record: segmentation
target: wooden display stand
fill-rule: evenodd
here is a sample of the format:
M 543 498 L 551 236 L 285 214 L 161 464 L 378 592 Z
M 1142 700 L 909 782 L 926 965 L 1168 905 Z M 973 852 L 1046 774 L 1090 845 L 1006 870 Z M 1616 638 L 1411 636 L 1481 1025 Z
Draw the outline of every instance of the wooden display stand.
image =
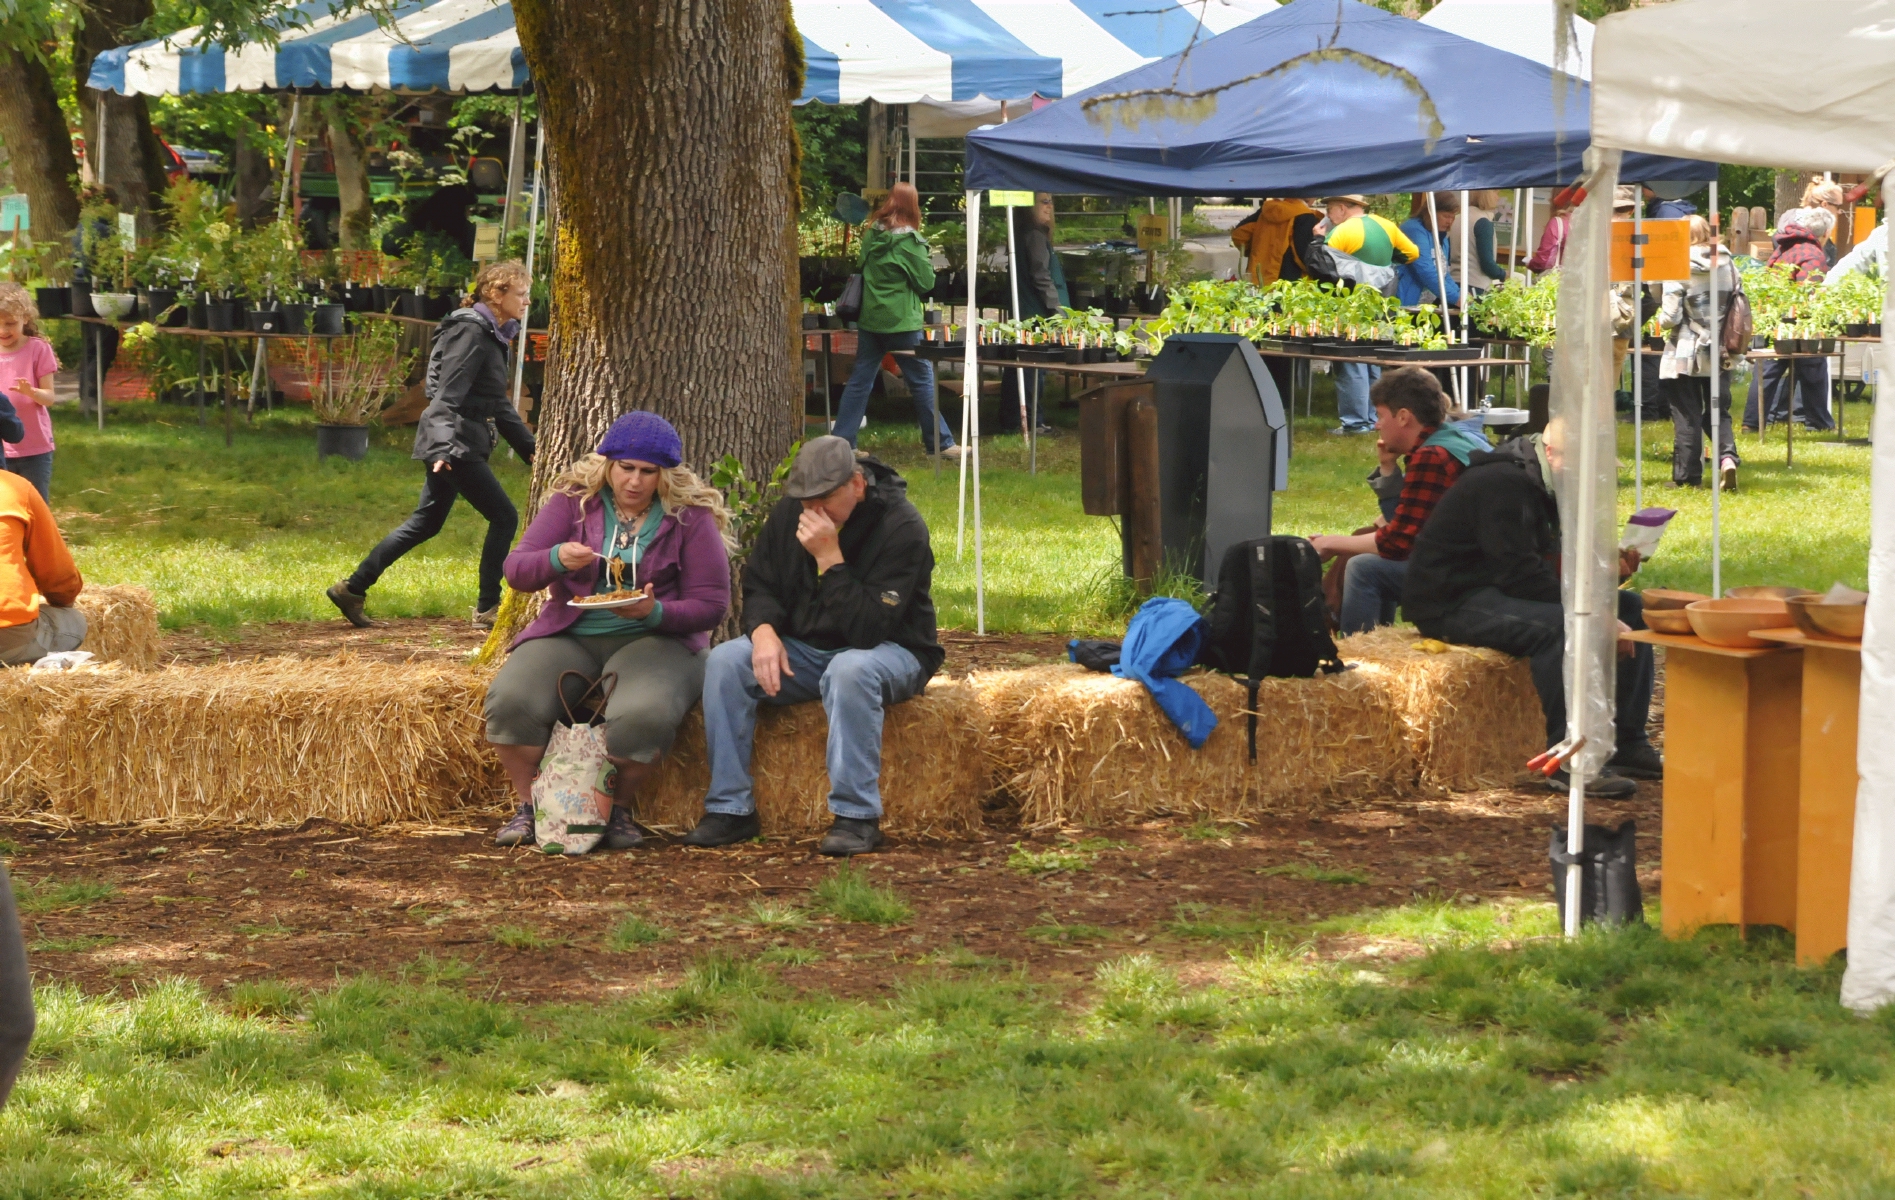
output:
M 1797 848 L 1796 954 L 1799 965 L 1818 965 L 1846 946 L 1855 805 L 1858 784 L 1857 743 L 1861 656 L 1860 642 L 1812 638 L 1796 630 L 1761 631 L 1757 636 L 1802 649 L 1799 794 Z
M 1796 926 L 1798 901 L 1798 805 L 1803 656 L 1794 649 L 1736 649 L 1714 646 L 1694 636 L 1637 631 L 1623 637 L 1667 648 L 1662 878 L 1662 930 L 1668 936 L 1684 936 L 1709 924 Z

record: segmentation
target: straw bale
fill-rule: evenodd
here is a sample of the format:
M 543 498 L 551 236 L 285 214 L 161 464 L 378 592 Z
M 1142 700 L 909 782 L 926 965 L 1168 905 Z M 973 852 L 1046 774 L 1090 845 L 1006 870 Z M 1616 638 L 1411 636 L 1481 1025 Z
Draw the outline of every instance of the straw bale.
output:
M 106 669 L 86 669 L 71 671 L 35 671 L 25 668 L 0 668 L 0 745 L 6 748 L 4 762 L 0 762 L 0 814 L 19 815 L 44 808 L 47 802 L 47 776 L 53 757 L 53 735 L 71 710 L 83 709 L 86 696 L 124 673 L 116 664 Z
M 157 666 L 160 650 L 160 638 L 157 607 L 150 592 L 142 587 L 125 585 L 111 586 L 86 585 L 74 604 L 86 616 L 88 627 L 81 649 L 92 652 L 99 660 L 120 662 L 132 670 L 145 671 Z
M 1420 771 L 1420 782 L 1425 789 L 1457 791 L 1506 786 L 1522 771 L 1527 760 L 1543 748 L 1544 720 L 1527 661 L 1492 650 L 1457 645 L 1437 654 L 1415 648 L 1420 637 L 1415 630 L 1386 627 L 1339 641 L 1340 656 L 1388 687 Z
M 1384 685 L 1355 671 L 1309 679 L 1266 679 L 1258 692 L 1257 764 L 1249 763 L 1245 688 L 1226 676 L 1202 672 L 1184 679 L 1214 710 L 1220 723 L 1200 749 L 1193 751 L 1140 684 L 1067 664 L 978 674 L 971 679 L 992 722 L 990 742 L 1000 785 L 1020 803 L 1023 823 L 1030 827 L 1123 825 L 1165 814 L 1195 814 L 1217 819 L 1238 819 L 1266 813 L 1307 813 L 1350 800 L 1406 794 L 1413 786 L 1416 768 Z
M 37 770 L 54 813 L 83 820 L 112 823 L 149 820 L 256 825 L 294 824 L 316 816 L 361 825 L 425 817 L 473 803 L 492 803 L 501 781 L 496 761 L 485 745 L 480 703 L 490 674 L 465 668 L 360 661 L 346 655 L 324 661 L 288 658 L 100 677 L 42 727 L 43 749 Z
M 982 828 L 981 803 L 990 790 L 986 715 L 973 690 L 963 682 L 936 679 L 923 695 L 886 709 L 881 783 L 887 831 L 909 835 L 968 835 Z M 768 836 L 812 836 L 826 829 L 832 818 L 827 806 L 829 786 L 826 768 L 827 720 L 821 704 L 813 702 L 791 707 L 760 707 L 753 756 L 755 794 L 763 832 Z M 645 789 L 638 802 L 640 819 L 651 826 L 688 830 L 698 818 L 709 781 L 701 709 L 693 709 L 653 783 Z

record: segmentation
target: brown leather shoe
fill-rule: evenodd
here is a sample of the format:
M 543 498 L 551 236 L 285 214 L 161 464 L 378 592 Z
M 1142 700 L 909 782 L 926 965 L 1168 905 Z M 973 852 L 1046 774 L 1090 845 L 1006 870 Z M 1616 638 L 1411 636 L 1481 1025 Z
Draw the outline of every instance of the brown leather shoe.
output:
M 337 607 L 348 621 L 357 628 L 370 628 L 374 623 L 364 614 L 365 597 L 350 592 L 344 579 L 326 590 L 325 594 Z

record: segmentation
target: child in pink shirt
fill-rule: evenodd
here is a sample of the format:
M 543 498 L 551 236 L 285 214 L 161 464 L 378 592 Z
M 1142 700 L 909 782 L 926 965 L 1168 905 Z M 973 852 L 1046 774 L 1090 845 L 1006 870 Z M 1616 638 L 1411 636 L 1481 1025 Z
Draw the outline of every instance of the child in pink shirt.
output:
M 24 428 L 21 440 L 3 442 L 6 470 L 26 477 L 49 503 L 54 444 L 48 407 L 54 400 L 54 376 L 59 364 L 50 343 L 39 334 L 37 309 L 30 295 L 17 283 L 0 283 L 0 392 L 10 402 Z

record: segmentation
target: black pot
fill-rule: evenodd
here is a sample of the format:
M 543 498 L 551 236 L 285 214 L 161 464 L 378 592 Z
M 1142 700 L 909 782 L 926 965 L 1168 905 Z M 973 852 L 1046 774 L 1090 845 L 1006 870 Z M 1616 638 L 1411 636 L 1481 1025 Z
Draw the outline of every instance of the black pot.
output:
M 1774 338 L 1772 348 L 1776 354 L 1792 354 L 1800 352 L 1801 344 L 1799 340 L 1786 338 Z
M 822 326 L 822 314 L 814 313 L 803 313 L 802 318 L 802 328 L 806 330 L 819 330 Z
M 942 323 L 941 310 L 929 308 L 923 310 L 923 323 L 926 325 L 938 325 Z
M 193 295 L 187 306 L 188 327 L 201 330 L 210 328 L 209 309 L 212 301 L 208 293 L 198 292 Z
M 397 296 L 395 302 L 395 311 L 397 315 L 418 319 L 424 318 L 428 301 L 424 292 L 402 291 Z
M 345 332 L 345 306 L 339 303 L 325 303 L 314 306 L 311 315 L 311 333 L 322 336 L 342 336 Z
M 74 282 L 69 287 L 69 311 L 72 316 L 87 317 L 97 316 L 91 301 L 91 289 L 89 284 Z
M 43 287 L 36 289 L 36 306 L 42 318 L 53 318 L 71 315 L 71 292 L 69 287 Z
M 281 310 L 277 307 L 260 307 L 245 310 L 245 326 L 250 332 L 262 334 L 283 332 Z
M 1168 305 L 1168 295 L 1164 289 L 1159 288 L 1140 296 L 1139 310 L 1146 315 L 1156 315 L 1162 313 Z
M 389 313 L 393 311 L 397 299 L 406 290 L 379 285 L 370 288 L 371 311 Z
M 1061 348 L 1063 355 L 1063 361 L 1068 364 L 1082 364 L 1085 360 L 1085 350 L 1077 346 L 1067 346 Z
M 281 325 L 280 332 L 287 334 L 304 334 L 307 330 L 310 306 L 302 303 L 288 303 L 281 306 Z
M 369 445 L 369 430 L 364 426 L 345 426 L 318 424 L 316 442 L 319 461 L 330 456 L 339 456 L 352 461 L 361 461 L 366 458 Z
M 1643 340 L 1644 349 L 1662 352 L 1665 347 L 1665 340 L 1661 338 L 1648 337 Z
M 844 329 L 845 325 L 843 318 L 831 315 L 825 315 L 822 317 L 823 327 L 832 330 Z
M 1883 336 L 1881 323 L 1878 322 L 1869 324 L 1866 336 L 1878 338 Z
M 1752 350 L 1766 350 L 1771 348 L 1771 339 L 1761 335 L 1757 335 L 1752 337 L 1751 346 Z
M 1837 338 L 1824 338 L 1816 340 L 1815 347 L 1815 352 L 1827 355 L 1836 353 L 1838 345 Z
M 437 321 L 445 318 L 458 308 L 463 297 L 459 289 L 438 289 L 428 295 L 425 316 L 428 319 Z
M 175 327 L 183 322 L 189 315 L 179 306 L 179 294 L 176 289 L 164 288 L 150 288 L 144 293 L 142 305 L 145 318 L 153 323 L 167 327 Z
M 205 305 L 206 324 L 202 328 L 215 332 L 228 332 L 237 328 L 241 318 L 241 308 L 227 301 L 213 299 Z
M 371 289 L 349 285 L 344 285 L 339 300 L 347 312 L 362 312 L 371 310 Z
M 1104 361 L 1105 351 L 1103 347 L 1094 346 L 1084 348 L 1083 355 L 1083 363 L 1099 363 Z
M 1867 332 L 1869 327 L 1868 323 L 1846 323 L 1844 327 L 1844 335 L 1850 337 L 1864 337 L 1869 336 Z
M 1121 361 L 1121 356 L 1119 351 L 1114 347 L 1102 348 L 1100 352 L 1101 356 L 1100 361 L 1109 363 Z

